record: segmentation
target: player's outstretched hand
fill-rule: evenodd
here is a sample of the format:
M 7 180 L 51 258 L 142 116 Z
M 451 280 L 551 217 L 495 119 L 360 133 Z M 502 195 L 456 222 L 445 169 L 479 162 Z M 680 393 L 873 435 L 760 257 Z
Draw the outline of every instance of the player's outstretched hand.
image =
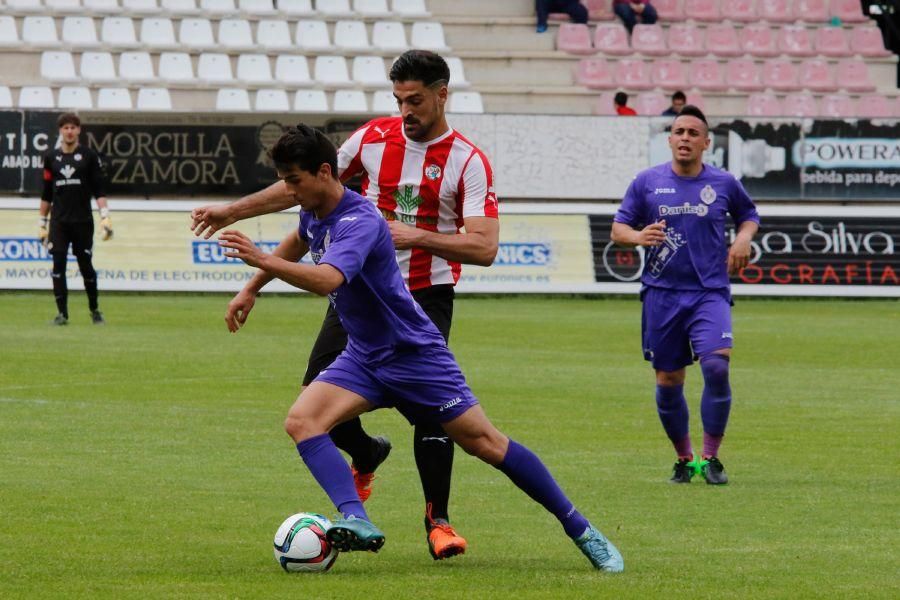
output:
M 665 239 L 666 235 L 665 230 L 666 224 L 664 220 L 648 225 L 638 233 L 638 245 L 643 246 L 659 246 Z
M 256 267 L 260 267 L 262 262 L 268 255 L 259 249 L 247 236 L 236 230 L 226 230 L 219 236 L 219 245 L 230 250 L 224 253 L 225 257 L 238 258 L 250 266 Z
M 101 241 L 107 241 L 113 238 L 114 233 L 110 217 L 108 216 L 102 218 L 100 222 L 101 236 Z
M 242 290 L 229 302 L 225 316 L 225 322 L 230 332 L 235 333 L 244 325 L 250 312 L 255 304 L 256 295 Z
M 731 246 L 728 252 L 727 261 L 728 274 L 735 274 L 748 265 L 751 252 L 751 239 L 737 236 Z
M 212 235 L 223 228 L 232 224 L 237 221 L 231 214 L 230 206 L 225 204 L 199 206 L 191 211 L 191 216 L 192 222 L 191 229 L 197 237 L 201 236 L 205 239 L 209 239 Z
M 388 224 L 395 248 L 401 250 L 411 248 L 418 245 L 423 232 L 419 229 L 396 221 L 389 221 Z

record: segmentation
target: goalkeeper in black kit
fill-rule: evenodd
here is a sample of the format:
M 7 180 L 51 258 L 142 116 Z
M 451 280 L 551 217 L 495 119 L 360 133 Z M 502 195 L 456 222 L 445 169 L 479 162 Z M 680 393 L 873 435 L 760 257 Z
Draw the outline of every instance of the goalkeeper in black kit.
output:
M 66 278 L 67 255 L 70 244 L 77 261 L 87 295 L 92 322 L 99 325 L 105 322 L 98 306 L 97 275 L 92 263 L 94 224 L 90 199 L 95 197 L 100 213 L 101 240 L 112 239 L 113 231 L 104 190 L 104 163 L 96 152 L 79 144 L 81 121 L 74 113 L 65 113 L 58 118 L 60 145 L 45 155 L 43 170 L 43 190 L 40 203 L 39 238 L 46 246 L 53 259 L 52 282 L 58 313 L 53 321 L 54 325 L 66 325 L 68 321 L 68 294 Z

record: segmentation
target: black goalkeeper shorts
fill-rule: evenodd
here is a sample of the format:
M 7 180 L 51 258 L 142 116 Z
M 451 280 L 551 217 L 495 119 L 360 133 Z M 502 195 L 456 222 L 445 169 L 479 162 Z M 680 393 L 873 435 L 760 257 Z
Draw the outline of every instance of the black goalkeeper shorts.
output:
M 73 254 L 77 255 L 84 250 L 90 250 L 93 244 L 94 226 L 93 221 L 79 222 L 56 222 L 50 220 L 48 252 L 52 254 L 57 253 L 67 253 L 70 243 L 72 246 Z

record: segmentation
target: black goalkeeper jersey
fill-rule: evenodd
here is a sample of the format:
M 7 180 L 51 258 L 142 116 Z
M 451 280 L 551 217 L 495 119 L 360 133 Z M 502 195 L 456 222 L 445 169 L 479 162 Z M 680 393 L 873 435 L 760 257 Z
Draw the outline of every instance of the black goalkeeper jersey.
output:
M 65 153 L 59 148 L 44 155 L 42 201 L 51 202 L 51 222 L 88 222 L 93 220 L 92 214 L 91 199 L 105 196 L 103 183 L 105 169 L 102 159 L 94 150 L 79 145 L 70 153 Z

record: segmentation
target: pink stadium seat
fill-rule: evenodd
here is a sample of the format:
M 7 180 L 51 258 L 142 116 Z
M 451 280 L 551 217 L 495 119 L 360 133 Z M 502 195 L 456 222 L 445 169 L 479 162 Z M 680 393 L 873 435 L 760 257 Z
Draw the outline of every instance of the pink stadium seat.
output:
M 637 90 L 644 90 L 651 89 L 653 86 L 650 75 L 650 68 L 649 63 L 640 60 L 628 59 L 623 59 L 618 62 L 616 70 L 616 81 L 619 87 Z
M 614 68 L 603 58 L 586 58 L 580 60 L 576 68 L 575 79 L 578 84 L 593 89 L 610 89 L 616 87 Z
M 756 93 L 750 95 L 747 100 L 746 112 L 749 116 L 764 117 L 775 117 L 783 115 L 784 112 L 780 101 L 774 94 L 768 93 Z
M 657 92 L 641 92 L 637 97 L 634 104 L 634 108 L 639 115 L 646 116 L 658 116 L 671 105 L 668 98 L 662 94 Z
M 819 111 L 817 102 L 814 96 L 808 93 L 792 93 L 785 96 L 783 107 L 785 116 L 794 117 L 814 117 L 818 116 Z
M 758 0 L 758 12 L 760 19 L 772 22 L 793 22 L 795 18 L 791 0 Z
M 705 99 L 701 93 L 696 91 L 692 91 L 687 94 L 687 103 L 696 106 L 705 112 Z
M 589 12 L 589 18 L 594 21 L 603 20 L 611 20 L 615 18 L 615 15 L 612 10 L 612 4 L 607 0 L 582 0 L 582 4 L 585 5 Z
M 812 56 L 816 53 L 813 47 L 813 38 L 810 30 L 803 26 L 786 25 L 781 28 L 778 37 L 778 47 L 781 53 L 793 56 Z
M 857 115 L 865 117 L 893 117 L 900 116 L 900 104 L 893 105 L 884 95 L 866 95 L 860 97 L 857 104 Z
M 853 99 L 845 95 L 826 95 L 821 100 L 820 105 L 819 116 L 830 118 L 841 118 L 857 116 L 857 107 Z
M 832 15 L 839 17 L 844 23 L 859 23 L 868 21 L 868 17 L 862 13 L 861 1 L 857 0 L 831 0 L 830 6 Z
M 688 87 L 685 65 L 682 61 L 675 59 L 656 59 L 653 63 L 651 69 L 651 74 L 652 82 L 657 86 L 663 89 L 672 91 L 681 90 Z
M 830 18 L 830 14 L 828 4 L 828 0 L 796 0 L 794 8 L 794 13 L 797 19 L 809 23 L 821 24 Z
M 835 83 L 833 71 L 827 61 L 823 59 L 808 59 L 801 64 L 799 69 L 800 77 L 799 82 L 801 88 L 821 92 L 831 92 L 836 91 L 837 87 Z
M 692 86 L 702 90 L 723 90 L 727 88 L 721 66 L 718 61 L 714 60 L 701 59 L 692 62 L 690 70 L 689 79 Z
M 597 25 L 594 37 L 594 46 L 595 50 L 605 54 L 616 55 L 630 55 L 633 51 L 629 43 L 627 31 L 620 23 L 611 23 Z
M 614 92 L 603 92 L 597 99 L 592 109 L 592 114 L 600 116 L 616 116 L 617 114 L 615 110 L 613 99 L 614 99 Z
M 714 24 L 709 26 L 706 31 L 706 46 L 707 50 L 718 56 L 730 57 L 745 54 L 740 44 L 737 32 L 733 26 L 727 23 L 725 24 Z
M 761 80 L 761 75 L 759 66 L 752 60 L 748 59 L 732 59 L 727 63 L 726 70 L 726 80 L 728 85 L 736 90 L 743 91 L 762 91 L 764 87 Z
M 656 10 L 660 20 L 666 22 L 677 21 L 681 21 L 685 19 L 682 2 L 682 0 L 653 0 L 652 4 Z
M 844 29 L 840 27 L 823 27 L 816 30 L 815 39 L 815 49 L 817 53 L 830 57 L 843 57 L 850 56 L 851 54 L 848 38 Z
M 839 86 L 848 91 L 865 92 L 870 92 L 875 90 L 875 86 L 870 80 L 867 66 L 862 60 L 854 59 L 843 59 L 838 62 L 836 73 L 836 78 Z
M 717 22 L 721 20 L 721 15 L 719 9 L 719 2 L 716 0 L 684 0 L 684 9 L 685 15 L 689 16 L 692 20 L 711 22 Z
M 557 38 L 557 49 L 571 54 L 584 55 L 594 54 L 596 51 L 592 46 L 590 32 L 586 24 L 564 23 L 560 25 Z
M 851 33 L 850 44 L 852 52 L 867 57 L 875 57 L 890 56 L 893 54 L 885 49 L 884 42 L 881 31 L 878 27 L 863 26 L 865 27 L 855 27 Z
M 744 51 L 755 56 L 766 57 L 776 56 L 779 52 L 776 46 L 776 36 L 768 26 L 759 24 L 747 26 L 743 29 L 742 36 L 742 44 Z
M 696 56 L 705 55 L 707 52 L 704 44 L 704 40 L 702 31 L 692 24 L 673 24 L 669 29 L 668 43 L 670 51 L 685 56 Z
M 780 91 L 790 91 L 799 89 L 797 68 L 791 61 L 784 59 L 768 59 L 763 66 L 763 86 Z
M 567 13 L 548 13 L 548 21 L 561 22 L 569 22 L 571 18 Z
M 746 22 L 754 22 L 759 20 L 756 4 L 756 0 L 734 0 L 723 3 L 722 10 L 722 17 L 731 21 Z
M 666 44 L 665 36 L 662 27 L 656 24 L 649 25 L 641 24 L 636 24 L 632 32 L 631 43 L 633 50 L 645 55 L 656 56 L 664 56 L 669 54 L 669 50 Z

